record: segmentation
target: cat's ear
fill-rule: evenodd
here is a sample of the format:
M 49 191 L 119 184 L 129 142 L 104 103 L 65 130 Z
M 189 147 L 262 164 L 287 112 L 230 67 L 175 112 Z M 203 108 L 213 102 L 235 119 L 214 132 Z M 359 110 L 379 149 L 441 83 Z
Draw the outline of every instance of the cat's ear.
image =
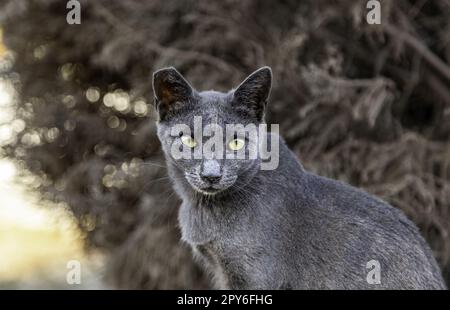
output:
M 241 83 L 234 92 L 233 97 L 232 104 L 234 108 L 255 118 L 259 122 L 263 121 L 265 107 L 266 107 L 271 88 L 272 80 L 272 72 L 270 67 L 262 67 L 254 72 Z
M 153 73 L 153 87 L 155 98 L 155 105 L 159 114 L 160 120 L 164 120 L 166 116 L 171 110 L 175 110 L 187 102 L 192 98 L 194 90 L 179 72 L 173 67 L 161 69 Z

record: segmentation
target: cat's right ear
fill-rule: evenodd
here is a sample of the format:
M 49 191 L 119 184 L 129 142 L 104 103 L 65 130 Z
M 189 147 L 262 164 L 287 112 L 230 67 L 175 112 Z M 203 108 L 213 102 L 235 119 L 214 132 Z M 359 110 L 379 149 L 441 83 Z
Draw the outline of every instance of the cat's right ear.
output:
M 159 115 L 159 120 L 164 120 L 170 112 L 175 110 L 181 106 L 184 103 L 188 102 L 193 96 L 193 89 L 180 73 L 173 67 L 161 69 L 153 73 L 153 88 L 155 99 L 155 105 Z

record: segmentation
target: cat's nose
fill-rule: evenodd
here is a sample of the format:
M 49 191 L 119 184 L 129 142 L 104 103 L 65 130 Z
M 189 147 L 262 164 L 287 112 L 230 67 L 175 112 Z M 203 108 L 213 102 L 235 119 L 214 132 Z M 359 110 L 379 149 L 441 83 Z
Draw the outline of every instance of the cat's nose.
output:
M 201 175 L 201 177 L 204 181 L 209 183 L 211 184 L 215 184 L 219 182 L 221 178 L 221 175 L 217 176 L 209 175 Z
M 202 168 L 200 174 L 200 178 L 201 176 L 202 180 L 211 184 L 214 184 L 219 182 L 222 176 L 220 164 L 215 160 L 207 160 L 203 162 Z

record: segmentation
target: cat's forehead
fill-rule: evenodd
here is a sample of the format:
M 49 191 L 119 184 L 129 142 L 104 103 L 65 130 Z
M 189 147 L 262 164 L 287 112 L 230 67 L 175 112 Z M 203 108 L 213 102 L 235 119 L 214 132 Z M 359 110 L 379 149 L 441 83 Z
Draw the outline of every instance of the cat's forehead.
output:
M 203 91 L 199 92 L 197 97 L 196 102 L 192 110 L 187 113 L 189 114 L 188 118 L 192 119 L 196 116 L 200 116 L 204 124 L 213 123 L 223 124 L 241 122 L 241 121 L 231 106 L 232 94 L 228 93 L 224 93 L 216 91 Z
M 210 90 L 212 91 L 207 91 L 197 92 L 193 99 L 181 109 L 164 123 L 160 125 L 169 127 L 182 124 L 194 128 L 194 123 L 201 121 L 202 126 L 205 126 L 209 124 L 217 124 L 224 127 L 227 124 L 239 124 L 246 125 L 253 121 L 235 110 L 232 105 L 233 95 L 232 91 L 226 93 Z
M 224 93 L 216 91 L 210 90 L 212 91 L 203 91 L 198 93 L 198 101 L 197 105 L 202 108 L 212 112 L 216 110 L 219 112 L 227 109 L 227 107 L 230 107 L 230 102 L 233 96 L 229 93 Z

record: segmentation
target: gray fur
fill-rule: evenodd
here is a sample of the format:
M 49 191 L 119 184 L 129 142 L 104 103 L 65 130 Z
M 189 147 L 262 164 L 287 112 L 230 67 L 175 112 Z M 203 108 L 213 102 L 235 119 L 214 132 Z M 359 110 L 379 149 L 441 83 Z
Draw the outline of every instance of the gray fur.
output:
M 281 139 L 279 167 L 275 170 L 259 170 L 260 160 L 218 160 L 213 163 L 202 160 L 173 160 L 168 147 L 176 137 L 170 137 L 170 126 L 180 123 L 192 124 L 193 116 L 202 115 L 204 123 L 215 122 L 222 126 L 229 123 L 258 123 L 262 121 L 264 109 L 270 89 L 271 71 L 267 68 L 259 69 L 234 91 L 223 93 L 213 91 L 196 92 L 174 68 L 159 70 L 154 76 L 154 85 L 157 105 L 159 109 L 158 135 L 162 143 L 174 188 L 183 201 L 179 213 L 179 219 L 183 240 L 188 243 L 207 269 L 213 274 L 218 288 L 243 289 L 446 289 L 439 268 L 428 246 L 413 223 L 399 210 L 371 195 L 341 182 L 318 176 L 306 171 Z M 366 263 L 374 259 L 381 263 L 381 284 L 368 284 Z M 168 77 L 175 87 L 168 89 L 176 94 L 165 93 L 172 101 L 161 106 L 161 77 Z M 220 181 L 213 184 L 212 192 L 205 190 L 210 184 L 202 176 L 206 169 L 211 174 L 220 174 Z

